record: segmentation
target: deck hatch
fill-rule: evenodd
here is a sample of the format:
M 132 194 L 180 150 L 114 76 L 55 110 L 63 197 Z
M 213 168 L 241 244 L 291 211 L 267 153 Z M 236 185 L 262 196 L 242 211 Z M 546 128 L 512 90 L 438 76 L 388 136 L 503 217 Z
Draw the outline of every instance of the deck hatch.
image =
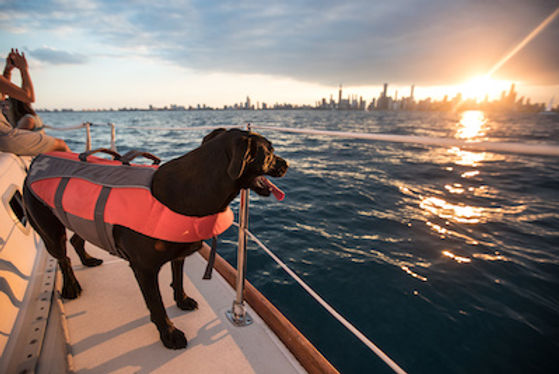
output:
M 22 196 L 20 190 L 15 190 L 15 191 L 9 201 L 9 205 L 13 213 L 17 219 L 23 226 L 27 226 L 27 217 L 24 210 Z

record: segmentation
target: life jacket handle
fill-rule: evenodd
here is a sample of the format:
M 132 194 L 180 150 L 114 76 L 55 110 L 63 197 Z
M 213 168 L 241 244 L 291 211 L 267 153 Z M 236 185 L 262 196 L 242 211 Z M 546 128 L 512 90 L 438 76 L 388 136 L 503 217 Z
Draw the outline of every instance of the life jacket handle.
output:
M 141 151 L 137 150 L 131 150 L 124 154 L 120 159 L 123 165 L 130 165 L 130 162 L 135 158 L 139 156 L 140 156 L 144 157 L 153 161 L 153 165 L 159 165 L 161 161 L 158 157 L 148 152 Z
M 84 162 L 87 162 L 87 157 L 91 155 L 99 152 L 106 153 L 113 156 L 113 159 L 118 161 L 121 160 L 122 156 L 117 152 L 106 148 L 98 148 L 96 149 L 90 150 L 79 154 L 79 159 Z

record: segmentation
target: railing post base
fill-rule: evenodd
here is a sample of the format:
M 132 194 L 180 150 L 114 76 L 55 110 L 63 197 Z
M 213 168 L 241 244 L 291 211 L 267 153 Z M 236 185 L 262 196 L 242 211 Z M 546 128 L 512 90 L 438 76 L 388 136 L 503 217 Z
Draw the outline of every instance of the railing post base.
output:
M 238 303 L 234 300 L 231 310 L 226 310 L 226 316 L 233 325 L 240 327 L 251 325 L 253 322 L 253 320 L 249 313 L 245 310 L 244 303 Z

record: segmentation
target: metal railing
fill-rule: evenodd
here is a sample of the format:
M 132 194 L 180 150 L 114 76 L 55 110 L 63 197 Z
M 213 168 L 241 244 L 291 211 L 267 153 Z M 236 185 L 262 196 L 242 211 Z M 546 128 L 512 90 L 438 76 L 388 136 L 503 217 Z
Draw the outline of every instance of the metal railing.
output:
M 55 127 L 48 125 L 44 125 L 44 127 L 50 129 L 58 131 L 67 131 L 80 129 L 85 127 L 86 132 L 85 151 L 91 150 L 91 126 L 95 124 L 88 122 L 83 122 L 82 124 L 74 126 L 61 128 L 59 127 Z M 116 145 L 116 133 L 115 124 L 110 122 L 106 124 L 111 128 L 110 147 L 111 150 L 115 151 L 117 150 Z

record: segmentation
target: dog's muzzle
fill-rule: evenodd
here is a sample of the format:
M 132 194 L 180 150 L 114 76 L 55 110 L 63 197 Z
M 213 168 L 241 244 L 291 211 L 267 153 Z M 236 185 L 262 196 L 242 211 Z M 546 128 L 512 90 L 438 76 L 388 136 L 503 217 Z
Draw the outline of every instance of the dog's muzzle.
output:
M 289 167 L 287 161 L 286 161 L 282 158 L 278 156 L 276 156 L 273 165 L 270 169 L 266 174 L 271 176 L 272 177 L 283 177 L 286 173 Z

